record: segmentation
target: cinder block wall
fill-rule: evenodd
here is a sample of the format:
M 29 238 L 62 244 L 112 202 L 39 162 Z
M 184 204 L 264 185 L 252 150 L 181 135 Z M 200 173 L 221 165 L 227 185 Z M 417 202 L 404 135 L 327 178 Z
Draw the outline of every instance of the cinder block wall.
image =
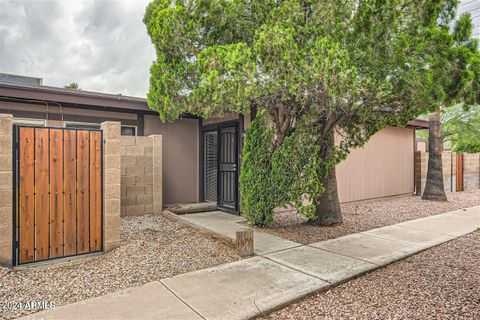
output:
M 451 192 L 456 191 L 456 159 L 454 153 L 452 158 L 452 152 L 443 152 L 442 157 L 442 164 L 444 183 L 444 187 L 446 192 Z M 415 183 L 416 195 L 422 195 L 424 190 L 426 181 L 428 164 L 429 152 L 417 151 L 415 155 Z
M 420 151 L 416 151 L 415 154 L 415 193 L 417 196 L 421 196 L 424 190 L 427 171 L 428 155 L 428 153 Z
M 463 178 L 464 190 L 480 189 L 480 154 L 471 154 L 463 153 Z M 457 162 L 456 153 L 448 152 L 443 152 L 442 157 L 442 162 L 444 178 L 444 186 L 446 192 L 455 192 L 456 190 Z M 415 155 L 415 187 L 417 195 L 421 195 L 425 187 L 428 163 L 428 152 L 417 151 Z
M 120 140 L 121 168 L 121 216 L 141 215 L 161 212 L 162 197 L 161 174 L 154 174 L 154 168 L 160 166 L 161 169 L 161 136 L 155 135 L 146 137 L 144 136 L 131 137 L 127 136 L 122 136 Z
M 476 189 L 480 188 L 480 154 L 469 154 L 465 153 L 463 156 L 464 166 L 464 190 Z
M 451 152 L 443 152 L 442 157 L 442 164 L 444 183 L 444 187 L 446 192 L 455 192 L 456 190 L 456 154 Z

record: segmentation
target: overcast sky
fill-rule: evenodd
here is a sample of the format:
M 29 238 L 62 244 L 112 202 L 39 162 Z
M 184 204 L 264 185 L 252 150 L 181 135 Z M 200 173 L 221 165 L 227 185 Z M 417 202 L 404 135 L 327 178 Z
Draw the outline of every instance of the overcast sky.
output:
M 0 72 L 42 77 L 45 85 L 62 87 L 71 82 L 78 82 L 82 89 L 87 90 L 144 97 L 148 89 L 149 68 L 155 56 L 154 50 L 142 21 L 145 8 L 150 0 L 56 0 L 0 0 Z M 480 0 L 462 0 L 461 11 L 470 11 L 474 16 L 480 17 Z M 477 24 L 475 31 L 478 36 L 480 28 Z
M 148 90 L 149 67 L 155 58 L 155 53 L 142 21 L 145 9 L 150 0 L 91 0 L 87 1 L 77 0 L 73 1 L 67 0 L 56 1 L 48 0 L 0 0 L 0 72 L 39 77 L 44 79 L 43 85 L 62 87 L 71 82 L 78 82 L 82 89 L 86 90 L 145 97 Z

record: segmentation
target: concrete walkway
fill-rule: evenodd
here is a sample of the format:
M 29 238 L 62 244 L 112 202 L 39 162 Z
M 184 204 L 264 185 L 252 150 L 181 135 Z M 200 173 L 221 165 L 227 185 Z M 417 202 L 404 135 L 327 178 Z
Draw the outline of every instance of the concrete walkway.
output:
M 207 212 L 179 215 L 178 219 L 184 220 L 193 225 L 207 229 L 214 233 L 230 238 L 234 243 L 236 239 L 236 231 L 244 228 L 248 228 L 248 226 L 239 223 L 246 221 L 243 217 L 216 210 L 218 211 Z M 290 248 L 301 246 L 302 244 L 287 240 L 271 234 L 254 229 L 254 250 L 255 254 L 262 255 L 273 252 Z
M 308 245 L 300 245 L 223 265 L 176 276 L 156 282 L 58 308 L 54 310 L 37 313 L 28 318 L 35 319 L 191 319 L 248 319 L 292 302 L 314 292 L 324 290 L 376 269 L 434 246 L 471 232 L 480 227 L 480 206 L 406 222 Z

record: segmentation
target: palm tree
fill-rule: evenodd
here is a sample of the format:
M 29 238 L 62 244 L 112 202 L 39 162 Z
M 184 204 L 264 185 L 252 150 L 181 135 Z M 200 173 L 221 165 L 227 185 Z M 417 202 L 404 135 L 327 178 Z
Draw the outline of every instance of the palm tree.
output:
M 480 101 L 480 53 L 478 49 L 478 40 L 472 37 L 472 30 L 473 26 L 471 16 L 467 14 L 457 19 L 452 30 L 450 24 L 445 22 L 432 32 L 432 36 L 437 43 L 432 47 L 436 54 L 432 54 L 435 58 L 430 62 L 429 69 L 432 73 L 433 95 L 437 101 L 434 109 L 429 115 L 430 126 L 429 131 L 429 154 L 426 183 L 422 198 L 427 200 L 442 201 L 448 200 L 444 189 L 442 163 L 442 155 L 443 147 L 441 114 L 446 110 L 460 103 L 464 104 L 466 109 Z
M 73 82 L 65 86 L 63 87 L 65 88 L 75 90 L 81 90 L 78 83 L 77 82 Z

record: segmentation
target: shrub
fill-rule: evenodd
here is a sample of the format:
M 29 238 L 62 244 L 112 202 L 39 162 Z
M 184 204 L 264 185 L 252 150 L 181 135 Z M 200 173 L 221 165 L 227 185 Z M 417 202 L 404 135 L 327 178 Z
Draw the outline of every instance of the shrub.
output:
M 324 190 L 318 171 L 326 165 L 319 158 L 319 147 L 314 142 L 315 135 L 311 133 L 312 129 L 305 126 L 300 126 L 287 136 L 283 142 L 278 148 L 274 149 L 272 128 L 268 126 L 266 119 L 266 111 L 257 116 L 247 131 L 243 149 L 242 168 L 240 178 L 241 206 L 243 216 L 251 223 L 258 226 L 270 226 L 273 222 L 273 210 L 277 207 L 283 207 L 289 204 L 297 208 L 299 212 L 309 219 L 315 215 L 315 206 L 312 201 L 313 197 L 318 197 Z
M 273 210 L 275 207 L 275 191 L 270 180 L 271 172 L 271 161 L 273 145 L 273 134 L 271 129 L 267 125 L 264 114 L 259 114 L 247 130 L 243 148 L 243 156 L 241 169 L 240 182 L 241 204 L 242 215 L 251 223 L 258 226 L 267 226 L 273 224 Z

